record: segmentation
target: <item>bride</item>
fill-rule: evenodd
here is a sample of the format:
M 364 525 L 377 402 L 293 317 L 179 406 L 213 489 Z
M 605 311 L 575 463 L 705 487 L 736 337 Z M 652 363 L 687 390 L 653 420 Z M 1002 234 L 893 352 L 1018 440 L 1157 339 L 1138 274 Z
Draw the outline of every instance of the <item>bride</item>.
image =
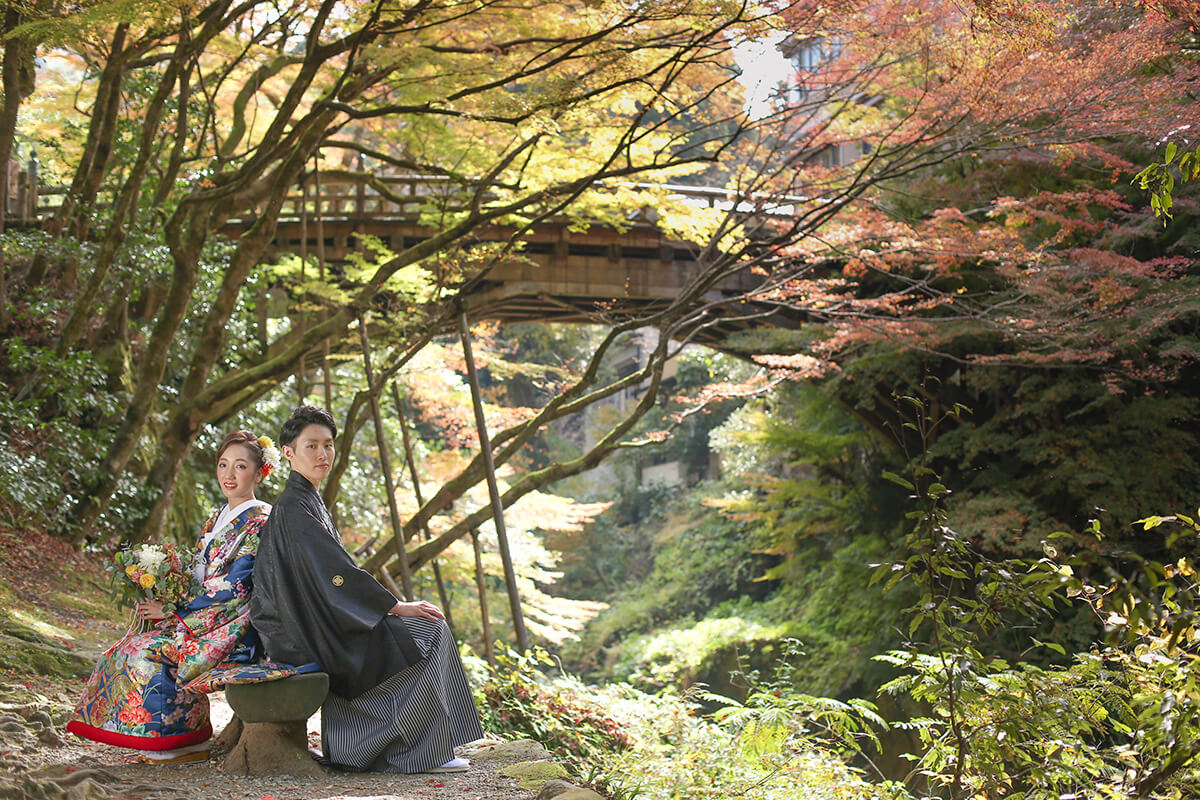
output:
M 256 487 L 278 463 L 278 452 L 269 439 L 240 429 L 226 435 L 217 452 L 216 478 L 228 502 L 208 519 L 200 533 L 193 572 L 200 591 L 170 614 L 165 614 L 161 601 L 139 602 L 135 614 L 154 625 L 148 632 L 127 634 L 100 657 L 67 730 L 94 741 L 140 750 L 144 762 L 173 763 L 206 760 L 212 732 L 207 695 L 183 690 L 216 667 L 254 660 L 262 647 L 249 624 L 249 596 L 259 533 L 272 507 L 254 496 Z

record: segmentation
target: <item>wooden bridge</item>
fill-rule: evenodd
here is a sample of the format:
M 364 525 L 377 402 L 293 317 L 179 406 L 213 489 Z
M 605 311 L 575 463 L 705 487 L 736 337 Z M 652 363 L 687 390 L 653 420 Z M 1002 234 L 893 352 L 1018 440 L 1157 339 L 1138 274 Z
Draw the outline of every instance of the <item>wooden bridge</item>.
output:
M 584 232 L 572 232 L 567 219 L 557 218 L 541 222 L 522 235 L 520 255 L 496 263 L 482 278 L 469 282 L 464 290 L 474 318 L 518 322 L 532 321 L 595 322 L 667 307 L 699 272 L 695 245 L 667 238 L 651 220 L 640 214 L 624 232 L 596 224 Z M 319 182 L 319 195 L 298 190 L 284 201 L 271 254 L 293 253 L 320 254 L 329 265 L 343 265 L 350 254 L 362 249 L 362 237 L 373 236 L 394 252 L 415 245 L 436 231 L 420 222 L 420 213 L 432 196 L 457 189 L 450 182 L 424 176 L 389 176 L 376 178 L 384 187 L 383 193 L 359 180 L 329 179 Z M 668 185 L 672 194 L 701 208 L 723 207 L 727 202 L 725 189 Z M 706 300 L 737 298 L 761 285 L 762 278 L 745 271 L 714 286 Z M 515 227 L 494 225 L 477 228 L 471 238 L 478 243 L 508 243 L 516 232 Z M 751 323 L 732 320 L 715 325 L 700 338 L 713 345 Z M 229 223 L 240 228 L 250 222 L 246 220 Z M 738 316 L 753 310 L 741 305 Z
M 583 233 L 570 231 L 568 219 L 556 218 L 541 222 L 522 235 L 520 255 L 501 261 L 463 289 L 473 318 L 509 321 L 603 322 L 662 309 L 674 301 L 700 270 L 695 245 L 667 238 L 643 213 L 622 231 L 596 224 Z M 317 257 L 337 275 L 353 253 L 363 250 L 363 237 L 376 237 L 391 250 L 400 251 L 432 236 L 437 230 L 420 220 L 431 199 L 446 199 L 460 187 L 439 177 L 410 175 L 374 176 L 378 188 L 344 173 L 310 175 L 303 191 L 299 185 L 283 203 L 275 236 L 267 257 L 273 260 L 287 253 Z M 44 216 L 54 211 L 64 190 L 58 187 L 37 187 L 35 164 L 18 174 L 19 197 L 9 197 L 14 221 Z M 741 317 L 765 309 L 732 303 L 725 311 L 729 318 L 708 328 L 699 339 L 717 347 L 732 332 L 760 325 L 795 327 L 799 322 L 777 313 L 748 323 Z M 702 208 L 729 208 L 725 189 L 668 185 L 671 195 Z M 738 298 L 760 286 L 762 278 L 745 271 L 714 286 L 705 299 L 709 301 Z M 508 243 L 517 230 L 511 226 L 495 225 L 476 228 L 471 239 L 479 243 Z M 231 236 L 253 223 L 253 217 L 230 220 L 222 230 Z

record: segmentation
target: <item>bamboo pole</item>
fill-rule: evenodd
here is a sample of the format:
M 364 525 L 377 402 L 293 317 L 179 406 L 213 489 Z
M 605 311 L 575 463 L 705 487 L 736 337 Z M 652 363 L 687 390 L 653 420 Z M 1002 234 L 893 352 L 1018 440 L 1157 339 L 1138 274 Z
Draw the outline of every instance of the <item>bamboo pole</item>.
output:
M 490 622 L 482 562 L 478 530 L 473 530 L 469 533 L 472 540 L 474 555 L 476 585 L 479 602 L 486 661 L 494 668 L 496 664 L 493 639 Z
M 389 455 L 378 398 L 378 388 L 375 384 L 370 361 L 370 351 L 366 325 L 366 318 L 363 314 L 359 319 L 360 334 L 364 368 L 368 385 L 370 405 L 374 422 L 381 465 L 384 475 L 384 480 L 393 535 L 392 539 L 399 564 L 404 598 L 411 601 L 414 597 L 412 580 L 403 538 L 403 529 L 397 505 Z M 391 578 L 385 567 L 381 572 L 387 582 Z
M 467 371 L 478 435 L 492 510 L 492 516 L 505 573 L 505 580 L 519 652 L 524 653 L 529 649 L 528 636 L 523 617 L 520 598 L 503 515 L 503 505 L 497 482 L 490 440 L 487 430 L 475 363 L 473 357 L 466 304 L 459 300 L 459 320 L 460 334 Z
M 397 385 L 393 380 L 391 387 L 399 425 L 401 429 L 405 458 L 413 486 L 414 495 L 418 509 L 424 505 L 424 501 L 412 451 L 411 442 L 405 417 L 403 412 L 402 401 Z M 449 628 L 454 629 L 451 612 L 449 597 L 442 577 L 438 561 L 435 557 L 431 564 L 443 611 Z M 422 529 L 426 541 L 432 540 L 432 534 L 427 524 L 423 524 Z

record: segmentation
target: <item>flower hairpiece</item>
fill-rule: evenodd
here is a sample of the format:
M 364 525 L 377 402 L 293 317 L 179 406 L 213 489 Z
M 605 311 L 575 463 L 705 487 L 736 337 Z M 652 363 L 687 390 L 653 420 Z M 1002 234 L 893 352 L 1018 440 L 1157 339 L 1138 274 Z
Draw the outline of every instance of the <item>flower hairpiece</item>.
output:
M 257 441 L 263 451 L 262 455 L 263 461 L 260 471 L 260 477 L 265 480 L 277 466 L 278 467 L 280 463 L 280 453 L 271 439 L 266 436 L 260 436 Z

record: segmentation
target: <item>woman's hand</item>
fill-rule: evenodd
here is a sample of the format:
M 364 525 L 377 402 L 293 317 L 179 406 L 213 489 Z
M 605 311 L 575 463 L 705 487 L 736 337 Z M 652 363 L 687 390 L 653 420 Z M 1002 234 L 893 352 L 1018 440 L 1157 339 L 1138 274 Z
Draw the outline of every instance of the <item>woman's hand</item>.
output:
M 398 601 L 394 607 L 387 612 L 389 615 L 413 617 L 419 617 L 437 620 L 445 620 L 444 615 L 438 607 L 426 601 Z
M 155 621 L 163 619 L 165 615 L 163 609 L 163 603 L 160 601 L 142 601 L 137 604 L 136 609 L 138 615 L 141 619 Z

